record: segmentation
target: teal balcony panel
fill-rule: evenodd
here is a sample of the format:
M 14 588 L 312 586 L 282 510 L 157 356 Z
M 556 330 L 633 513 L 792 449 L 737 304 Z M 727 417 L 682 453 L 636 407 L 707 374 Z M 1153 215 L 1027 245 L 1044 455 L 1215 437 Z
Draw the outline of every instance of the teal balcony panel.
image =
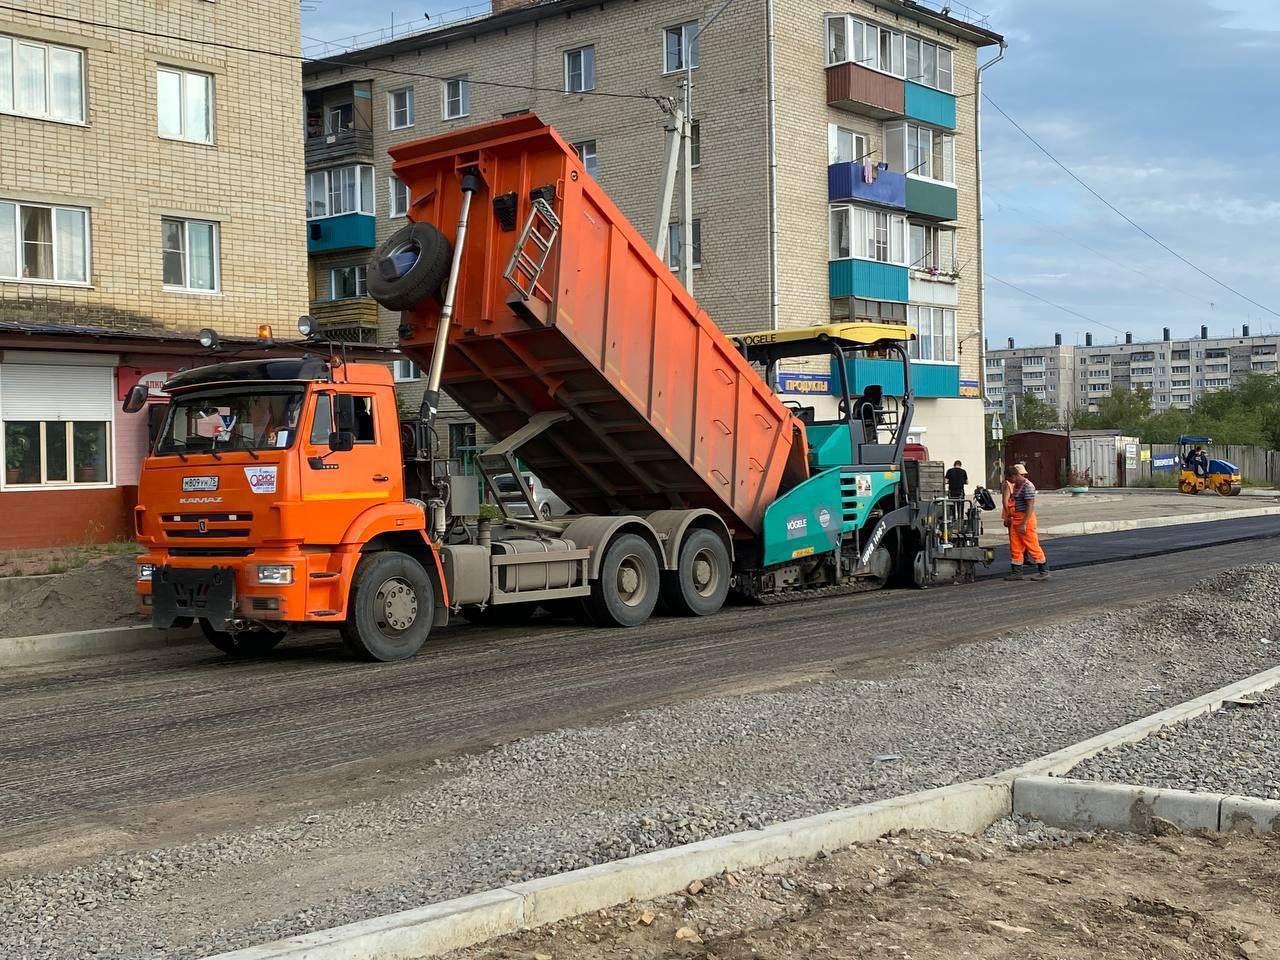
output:
M 830 297 L 839 298 L 852 296 L 866 299 L 904 302 L 908 302 L 909 286 L 908 271 L 906 267 L 858 259 L 843 259 L 829 262 L 829 279 Z
M 956 96 L 908 80 L 905 84 L 905 112 L 906 116 L 934 126 L 950 129 L 956 129 Z
M 335 216 L 307 221 L 309 255 L 359 249 L 374 249 L 376 245 L 376 218 L 372 215 L 357 213 Z

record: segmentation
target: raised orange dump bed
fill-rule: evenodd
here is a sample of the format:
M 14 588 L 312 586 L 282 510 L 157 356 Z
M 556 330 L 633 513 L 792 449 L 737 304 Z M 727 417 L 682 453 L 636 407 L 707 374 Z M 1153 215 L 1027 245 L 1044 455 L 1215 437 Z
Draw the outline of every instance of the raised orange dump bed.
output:
M 461 170 L 476 168 L 483 184 L 473 198 L 442 385 L 492 435 L 506 438 L 539 412 L 563 411 L 571 415 L 519 449 L 519 458 L 577 512 L 609 514 L 707 506 L 722 515 L 737 538 L 751 538 L 760 532 L 764 510 L 778 493 L 808 475 L 803 428 L 586 171 L 573 148 L 535 116 L 524 115 L 393 148 L 394 172 L 410 188 L 410 219 L 432 223 L 453 241 L 462 205 Z M 547 200 L 561 224 L 541 273 L 526 299 L 504 275 L 537 196 Z M 439 299 L 431 298 L 403 317 L 401 348 L 425 368 L 430 359 L 440 313 Z

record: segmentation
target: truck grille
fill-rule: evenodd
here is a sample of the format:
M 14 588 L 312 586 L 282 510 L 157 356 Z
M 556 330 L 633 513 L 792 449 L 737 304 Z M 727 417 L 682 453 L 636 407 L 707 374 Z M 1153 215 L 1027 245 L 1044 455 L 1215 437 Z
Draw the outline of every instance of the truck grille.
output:
M 163 514 L 161 518 L 163 523 L 178 523 L 193 524 L 203 520 L 207 522 L 250 522 L 253 518 L 252 512 L 246 511 L 245 512 L 223 513 L 197 513 Z
M 250 527 L 242 525 L 253 521 L 253 513 L 249 511 L 238 512 L 183 513 L 161 514 L 163 532 L 171 539 L 197 539 L 246 538 L 250 536 Z
M 212 528 L 202 531 L 198 529 L 171 529 L 166 531 L 167 535 L 172 538 L 197 539 L 240 538 L 247 538 L 251 532 L 249 528 L 231 528 L 222 527 L 218 528 Z
M 171 547 L 168 552 L 173 557 L 227 558 L 235 558 L 251 556 L 255 552 L 254 548 L 228 547 L 224 548 L 216 547 Z

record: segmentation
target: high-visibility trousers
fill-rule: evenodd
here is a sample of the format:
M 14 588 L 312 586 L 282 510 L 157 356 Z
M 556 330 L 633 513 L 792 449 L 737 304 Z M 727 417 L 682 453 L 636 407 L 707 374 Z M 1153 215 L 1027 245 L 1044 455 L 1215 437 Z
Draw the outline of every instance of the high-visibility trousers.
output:
M 1011 562 L 1014 566 L 1021 566 L 1026 558 L 1037 564 L 1042 564 L 1046 559 L 1038 538 L 1037 527 L 1037 517 L 1034 513 L 1028 518 L 1023 512 L 1011 511 L 1009 527 Z M 1020 532 L 1019 528 L 1025 519 L 1027 523 L 1026 533 Z

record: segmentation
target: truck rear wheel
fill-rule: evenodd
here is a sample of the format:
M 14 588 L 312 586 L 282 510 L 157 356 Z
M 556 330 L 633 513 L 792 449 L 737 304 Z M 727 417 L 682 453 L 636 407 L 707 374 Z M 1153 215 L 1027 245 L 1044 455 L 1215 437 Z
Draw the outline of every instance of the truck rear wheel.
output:
M 663 598 L 670 611 L 687 616 L 707 616 L 717 613 L 723 606 L 728 593 L 732 574 L 728 550 L 720 536 L 708 529 L 695 529 L 689 533 L 681 547 L 677 571 L 666 573 L 663 588 Z
M 348 609 L 348 618 L 341 631 L 345 644 L 362 659 L 385 662 L 405 659 L 417 653 L 427 640 L 432 626 L 434 610 L 434 590 L 429 576 L 420 563 L 409 555 L 393 551 L 381 551 L 364 555 L 356 568 Z
M 201 619 L 199 623 L 202 631 L 211 644 L 224 653 L 233 657 L 248 657 L 263 656 L 275 648 L 285 636 L 283 631 L 279 632 L 258 628 L 231 633 L 214 629 L 208 620 Z
M 653 549 L 646 540 L 635 534 L 623 534 L 612 541 L 604 555 L 597 580 L 593 583 L 587 605 L 592 620 L 602 626 L 630 627 L 639 625 L 650 617 L 658 601 L 661 587 L 659 565 Z

